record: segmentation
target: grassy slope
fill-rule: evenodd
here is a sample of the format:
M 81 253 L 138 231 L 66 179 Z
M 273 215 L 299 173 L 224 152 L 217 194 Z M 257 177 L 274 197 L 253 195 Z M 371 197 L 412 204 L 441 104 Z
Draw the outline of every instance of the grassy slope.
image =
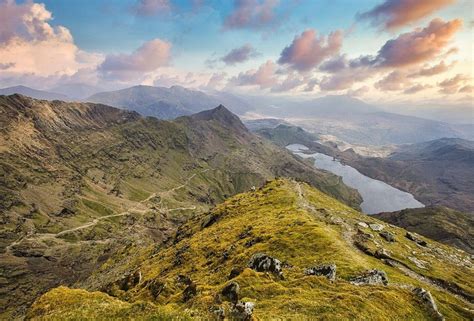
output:
M 375 214 L 375 217 L 387 222 L 417 233 L 446 244 L 457 247 L 469 253 L 474 253 L 474 220 L 470 215 L 444 207 L 436 206 L 417 209 L 408 209 L 395 212 Z
M 360 251 L 354 246 L 358 222 L 381 223 L 377 219 L 363 215 L 305 184 L 284 180 L 277 180 L 256 191 L 235 196 L 219 205 L 206 216 L 196 217 L 180 229 L 174 245 L 162 250 L 151 250 L 149 255 L 144 254 L 141 262 L 128 265 L 129 271 L 140 271 L 142 277 L 139 283 L 125 291 L 113 284 L 107 288 L 108 292 L 124 300 L 153 302 L 174 309 L 191 311 L 194 316 L 209 318 L 209 307 L 220 305 L 228 308 L 228 304 L 218 302 L 217 295 L 228 282 L 231 268 L 243 268 L 242 273 L 235 278 L 241 288 L 241 299 L 256 302 L 254 314 L 259 319 L 303 319 L 307 318 L 375 320 L 409 320 L 430 319 L 429 313 L 412 294 L 411 287 L 421 286 L 431 291 L 442 314 L 449 320 L 471 319 L 473 306 L 445 289 L 423 280 L 422 275 L 426 278 L 438 278 L 458 284 L 466 294 L 472 296 L 474 277 L 469 256 L 444 245 L 426 239 L 428 247 L 424 248 L 405 238 L 403 229 L 386 225 L 385 229 L 395 234 L 396 243 L 387 243 L 378 234 L 367 228 L 361 228 L 363 232 L 373 235 L 364 243 L 368 249 L 382 247 L 389 251 L 393 259 L 407 266 L 399 268 L 385 265 L 382 261 Z M 264 252 L 284 262 L 284 279 L 279 279 L 269 274 L 256 272 L 246 267 L 250 257 L 256 252 Z M 374 268 L 386 271 L 389 279 L 389 286 L 356 286 L 348 282 L 351 278 L 365 270 Z M 314 265 L 329 262 L 337 264 L 337 280 L 333 283 L 322 277 L 304 276 L 303 269 Z M 178 283 L 177 278 L 180 274 L 188 276 L 197 284 L 198 294 L 187 303 L 183 303 L 183 286 Z M 42 316 L 42 306 L 50 304 L 46 296 L 36 303 L 31 314 Z M 426 262 L 426 269 L 421 269 L 408 259 L 409 255 Z M 164 289 L 157 298 L 153 298 L 153 285 L 165 284 Z M 68 310 L 61 304 L 52 310 L 60 315 Z M 212 216 L 216 223 L 204 228 L 200 227 Z M 258 240 L 254 245 L 248 246 L 249 240 Z M 90 308 L 100 309 L 100 305 L 94 305 Z

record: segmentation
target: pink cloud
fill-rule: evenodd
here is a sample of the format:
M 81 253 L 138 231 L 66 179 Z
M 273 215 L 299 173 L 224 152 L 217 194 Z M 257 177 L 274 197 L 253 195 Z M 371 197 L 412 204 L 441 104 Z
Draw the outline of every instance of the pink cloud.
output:
M 456 93 L 460 90 L 460 86 L 461 86 L 471 79 L 466 75 L 461 74 L 457 74 L 457 75 L 451 78 L 445 80 L 439 83 L 438 84 L 441 93 L 448 94 L 452 94 Z
M 433 66 L 423 68 L 416 72 L 408 76 L 410 77 L 414 77 L 431 76 L 439 74 L 448 71 L 450 67 L 454 66 L 454 61 L 452 64 L 448 65 L 443 61 L 441 61 L 441 62 Z
M 126 54 L 108 55 L 98 69 L 105 78 L 129 79 L 139 77 L 144 73 L 150 72 L 168 64 L 171 56 L 171 44 L 158 38 L 145 43 L 131 54 Z
M 278 80 L 275 74 L 276 69 L 276 65 L 273 61 L 269 60 L 263 64 L 256 70 L 250 70 L 246 72 L 242 72 L 237 76 L 232 79 L 231 82 L 238 86 L 251 86 L 256 85 L 263 89 L 272 87 L 274 85 L 278 82 Z
M 405 89 L 403 92 L 405 94 L 414 94 L 424 90 L 433 87 L 429 85 L 417 84 L 415 85 L 414 85 Z
M 376 62 L 381 66 L 396 67 L 401 67 L 415 64 L 426 61 L 441 53 L 444 48 L 449 42 L 462 25 L 462 21 L 458 19 L 446 22 L 439 18 L 432 20 L 428 26 L 422 29 L 416 29 L 415 31 L 402 34 L 396 38 L 386 42 L 379 52 L 376 58 Z
M 225 17 L 224 26 L 225 29 L 244 29 L 242 28 L 259 29 L 268 26 L 274 22 L 275 15 L 274 11 L 279 4 L 279 0 L 234 0 L 234 9 L 229 16 Z
M 359 19 L 364 19 L 371 20 L 373 25 L 377 25 L 387 29 L 393 29 L 398 28 L 419 20 L 444 7 L 455 2 L 455 0 L 385 0 L 383 3 L 375 7 L 370 11 L 363 13 L 358 16 Z
M 258 56 L 258 54 L 256 50 L 249 44 L 245 44 L 244 46 L 237 48 L 233 49 L 228 53 L 220 59 L 226 64 L 229 65 L 235 65 L 235 64 L 244 62 L 254 57 Z
M 380 90 L 387 91 L 396 91 L 404 89 L 406 86 L 410 84 L 408 79 L 407 78 L 406 74 L 403 73 L 399 71 L 393 71 L 385 77 L 377 82 L 375 85 L 376 88 Z
M 317 32 L 313 29 L 308 29 L 300 35 L 295 37 L 292 43 L 281 52 L 278 62 L 280 64 L 287 64 L 294 69 L 301 71 L 308 71 L 319 65 L 324 60 L 336 54 L 338 54 L 342 46 L 343 34 L 340 30 L 330 33 L 327 37 L 323 36 L 317 37 Z

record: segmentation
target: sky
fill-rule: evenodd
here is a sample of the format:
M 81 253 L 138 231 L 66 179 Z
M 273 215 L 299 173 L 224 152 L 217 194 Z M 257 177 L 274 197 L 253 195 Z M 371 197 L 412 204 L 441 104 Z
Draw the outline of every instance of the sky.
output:
M 206 91 L 219 90 L 262 96 L 316 97 L 344 93 L 367 101 L 421 103 L 437 102 L 473 104 L 474 78 L 473 54 L 474 44 L 474 2 L 470 0 L 307 0 L 127 0 L 106 1 L 90 0 L 60 0 L 26 1 L 0 0 L 0 87 L 24 85 L 39 89 L 52 89 L 61 85 L 80 85 L 105 90 L 123 88 L 139 84 L 161 86 L 179 85 Z

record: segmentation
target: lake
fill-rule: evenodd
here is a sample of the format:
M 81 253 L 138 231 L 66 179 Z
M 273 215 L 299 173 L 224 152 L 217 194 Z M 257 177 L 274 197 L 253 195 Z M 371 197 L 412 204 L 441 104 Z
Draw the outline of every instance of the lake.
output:
M 299 156 L 305 158 L 313 158 L 315 161 L 315 167 L 321 169 L 331 172 L 342 177 L 344 183 L 349 186 L 358 190 L 363 199 L 361 206 L 363 212 L 369 214 L 396 211 L 408 208 L 418 208 L 425 206 L 418 201 L 409 193 L 402 191 L 387 184 L 381 181 L 373 179 L 362 174 L 354 168 L 350 166 L 342 164 L 338 161 L 329 156 L 319 153 L 309 154 L 303 153 L 309 149 L 302 144 L 292 144 L 287 146 L 290 151 Z

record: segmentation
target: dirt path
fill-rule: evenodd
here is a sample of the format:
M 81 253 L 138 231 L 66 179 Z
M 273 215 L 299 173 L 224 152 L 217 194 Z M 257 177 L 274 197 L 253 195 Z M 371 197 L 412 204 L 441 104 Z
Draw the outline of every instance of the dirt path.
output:
M 69 229 L 61 231 L 55 234 L 53 233 L 38 233 L 28 236 L 21 237 L 13 242 L 5 248 L 5 253 L 11 254 L 11 251 L 14 246 L 18 245 L 25 240 L 43 240 L 49 238 L 53 238 L 60 237 L 67 234 L 94 226 L 101 221 L 111 218 L 123 216 L 136 213 L 142 215 L 146 213 L 148 209 L 146 206 L 142 208 L 142 205 L 159 195 L 161 196 L 168 195 L 178 190 L 186 187 L 196 175 L 205 173 L 212 169 L 205 169 L 197 173 L 194 173 L 187 178 L 184 183 L 168 190 L 157 193 L 153 193 L 145 199 L 141 201 L 135 206 L 121 213 L 103 216 L 96 218 L 91 221 L 79 226 Z M 187 207 L 167 208 L 163 210 L 169 212 L 175 211 L 190 210 L 195 210 L 196 206 Z M 162 203 L 162 199 L 160 199 L 160 204 Z

